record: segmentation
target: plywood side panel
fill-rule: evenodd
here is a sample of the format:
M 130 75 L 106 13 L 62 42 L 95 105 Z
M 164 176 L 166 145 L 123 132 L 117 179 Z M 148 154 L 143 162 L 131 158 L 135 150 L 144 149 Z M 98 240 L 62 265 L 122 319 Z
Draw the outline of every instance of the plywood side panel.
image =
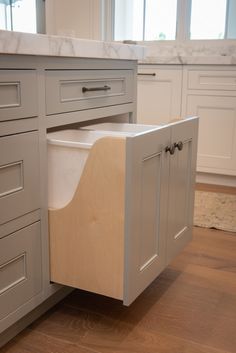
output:
M 124 253 L 124 215 L 125 163 L 125 139 L 106 137 L 96 142 L 91 150 L 76 192 L 71 202 L 65 208 L 57 210 L 49 210 L 50 249 L 51 269 L 51 279 L 56 282 L 98 293 L 119 299 L 123 299 L 123 275 Z

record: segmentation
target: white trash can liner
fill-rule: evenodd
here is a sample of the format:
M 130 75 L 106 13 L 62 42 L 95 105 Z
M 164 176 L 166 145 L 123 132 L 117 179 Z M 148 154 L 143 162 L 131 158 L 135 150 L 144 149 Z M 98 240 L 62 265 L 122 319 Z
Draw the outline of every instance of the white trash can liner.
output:
M 106 136 L 127 136 L 131 134 L 127 134 L 116 132 L 98 131 L 74 130 L 63 130 L 47 134 L 48 150 L 48 207 L 52 209 L 57 209 L 65 207 L 72 199 L 76 190 L 86 162 L 90 149 L 95 142 L 99 139 Z
M 92 130 L 101 131 L 115 131 L 119 132 L 136 134 L 144 132 L 158 128 L 158 125 L 148 125 L 138 124 L 120 123 L 102 123 L 98 124 L 94 124 L 85 126 L 80 129 L 83 130 L 89 130 L 94 131 Z

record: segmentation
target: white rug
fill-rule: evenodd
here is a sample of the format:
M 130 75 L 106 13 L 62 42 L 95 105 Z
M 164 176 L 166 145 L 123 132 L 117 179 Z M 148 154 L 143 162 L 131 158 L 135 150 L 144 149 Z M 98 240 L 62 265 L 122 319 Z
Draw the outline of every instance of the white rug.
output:
M 210 192 L 200 191 L 195 191 L 194 225 L 202 227 L 210 228 L 214 228 L 218 229 L 232 232 L 236 232 L 236 195 L 227 194 Z

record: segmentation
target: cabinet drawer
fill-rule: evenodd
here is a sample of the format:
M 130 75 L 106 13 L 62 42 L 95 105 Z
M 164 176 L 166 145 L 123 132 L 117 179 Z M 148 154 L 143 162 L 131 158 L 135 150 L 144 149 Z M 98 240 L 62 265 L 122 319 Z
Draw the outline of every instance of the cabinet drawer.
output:
M 58 113 L 89 109 L 114 105 L 128 103 L 133 101 L 133 70 L 77 70 L 55 70 L 55 71 L 46 71 L 46 112 L 48 115 Z
M 28 301 L 42 290 L 41 255 L 40 222 L 37 222 L 12 234 L 11 234 L 4 238 L 0 239 L 0 299 L 1 303 L 0 310 L 0 323 L 7 316 Z
M 156 127 L 158 126 L 135 125 L 132 132 L 132 125 L 121 124 L 120 135 L 112 135 L 99 138 L 92 146 L 87 158 L 82 174 L 78 175 L 76 186 L 71 196 L 72 183 L 68 179 L 68 174 L 76 174 L 79 163 L 74 154 L 79 143 L 73 130 L 50 134 L 49 141 L 50 166 L 55 166 L 58 160 L 51 158 L 58 143 L 59 159 L 67 154 L 67 168 L 63 162 L 62 169 L 54 169 L 55 180 L 48 186 L 58 184 L 58 190 L 53 189 L 55 194 L 69 191 L 70 197 L 65 204 L 49 209 L 51 281 L 79 288 L 123 300 L 125 305 L 129 305 L 156 277 L 164 269 L 166 262 L 167 225 L 169 165 L 173 163 L 173 172 L 178 174 L 172 189 L 176 192 L 171 201 L 176 206 L 170 219 L 172 226 L 170 233 L 172 249 L 171 254 L 177 254 L 191 238 L 191 212 L 193 204 L 194 161 L 192 155 L 196 156 L 196 139 L 197 119 L 191 119 L 168 126 Z M 107 133 L 105 125 L 110 129 L 109 124 L 102 124 L 101 130 L 96 125 L 90 127 L 90 137 L 102 132 Z M 117 126 L 113 126 L 112 133 L 117 133 Z M 176 143 L 181 141 L 182 146 L 177 147 Z M 173 145 L 175 150 L 174 155 L 169 150 L 173 151 Z M 88 129 L 86 137 L 88 143 Z M 173 135 L 175 140 L 171 143 Z
M 214 90 L 224 90 L 235 91 L 236 89 L 236 71 L 204 71 L 192 70 L 188 72 L 188 89 Z
M 16 135 L 7 136 L 0 138 L 0 150 L 5 152 L 0 154 L 0 224 L 2 224 L 38 208 L 40 207 L 39 180 L 39 157 L 38 132 L 35 131 Z
M 13 119 L 18 119 L 37 116 L 37 85 L 36 72 L 33 70 L 0 70 L 0 121 L 12 120 Z

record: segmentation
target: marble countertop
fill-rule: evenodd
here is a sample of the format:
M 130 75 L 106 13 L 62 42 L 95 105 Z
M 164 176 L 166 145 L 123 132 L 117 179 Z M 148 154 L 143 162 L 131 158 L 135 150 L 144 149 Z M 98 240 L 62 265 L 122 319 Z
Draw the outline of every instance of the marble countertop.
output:
M 0 30 L 0 54 L 14 54 L 33 55 L 52 56 L 75 57 L 94 58 L 111 59 L 144 60 L 145 56 L 145 46 L 116 43 L 114 42 L 107 42 L 66 37 L 47 35 L 16 32 L 10 31 Z
M 144 60 L 140 60 L 139 63 L 142 64 L 152 64 L 173 65 L 177 65 L 175 64 L 182 65 L 236 65 L 236 55 L 202 55 L 197 56 L 197 55 L 193 56 L 179 55 L 177 56 L 153 56 L 151 57 L 147 56 Z
M 182 42 L 178 42 L 170 44 L 163 41 L 158 43 L 152 44 L 147 44 L 146 49 L 146 56 L 144 60 L 140 60 L 140 63 L 149 64 L 162 64 L 195 65 L 236 65 L 236 40 L 231 40 L 227 41 L 214 41 L 216 42 L 208 41 L 200 41 L 194 42 L 190 41 Z

